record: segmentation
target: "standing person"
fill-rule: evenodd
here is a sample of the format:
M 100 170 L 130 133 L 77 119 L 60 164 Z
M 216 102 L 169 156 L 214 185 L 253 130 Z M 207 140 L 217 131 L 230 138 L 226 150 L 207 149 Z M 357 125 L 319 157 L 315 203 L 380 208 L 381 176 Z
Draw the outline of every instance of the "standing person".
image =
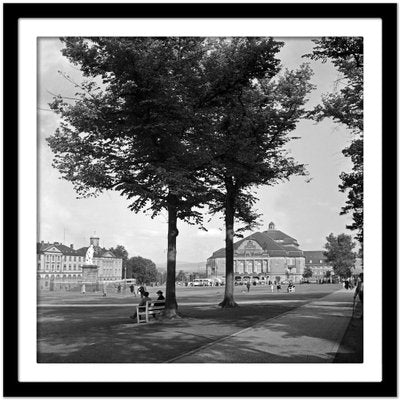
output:
M 85 294 L 86 292 L 85 288 L 85 284 L 82 284 L 81 290 L 81 294 Z
M 361 304 L 361 318 L 360 316 L 361 320 L 363 316 L 363 273 L 360 273 L 356 288 L 354 295 L 354 301 L 358 295 Z
M 135 287 L 132 283 L 130 286 L 130 292 L 136 297 Z
M 106 285 L 104 282 L 103 286 L 102 290 L 103 288 L 103 297 L 106 297 L 107 296 Z
M 349 283 L 348 278 L 345 282 L 345 289 L 348 290 L 349 288 Z
M 270 287 L 272 294 L 274 291 L 274 284 L 271 283 Z
M 250 280 L 247 280 L 246 285 L 248 293 L 250 290 Z
M 149 293 L 145 291 L 142 294 L 142 298 L 138 305 L 139 306 L 145 306 L 147 302 L 151 302 L 151 298 L 149 297 Z M 135 312 L 130 318 L 135 320 L 137 317 L 137 313 L 135 310 Z
M 119 294 L 121 291 L 121 284 L 118 284 L 117 290 Z
M 281 288 L 281 286 L 279 282 L 277 284 L 277 292 L 279 292 Z

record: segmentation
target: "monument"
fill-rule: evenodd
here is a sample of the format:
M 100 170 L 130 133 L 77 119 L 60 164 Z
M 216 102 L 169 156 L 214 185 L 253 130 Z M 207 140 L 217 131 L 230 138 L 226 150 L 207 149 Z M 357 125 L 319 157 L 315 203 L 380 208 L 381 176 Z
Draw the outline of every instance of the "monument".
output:
M 98 282 L 98 266 L 94 264 L 93 265 L 94 247 L 92 243 L 88 248 L 86 254 L 85 258 L 85 262 L 82 267 L 82 280 L 83 284 L 97 284 Z

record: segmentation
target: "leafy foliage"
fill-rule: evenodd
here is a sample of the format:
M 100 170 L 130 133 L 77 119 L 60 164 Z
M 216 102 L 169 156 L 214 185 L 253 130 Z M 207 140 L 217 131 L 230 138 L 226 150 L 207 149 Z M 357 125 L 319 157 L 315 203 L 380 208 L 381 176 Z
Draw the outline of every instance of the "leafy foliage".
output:
M 128 259 L 126 263 L 127 269 L 127 277 L 135 278 L 139 284 L 149 284 L 157 281 L 158 277 L 158 272 L 156 266 L 154 262 L 148 259 L 139 256 L 133 257 Z
M 326 62 L 329 58 L 342 75 L 343 88 L 334 93 L 326 94 L 322 99 L 322 104 L 317 106 L 309 116 L 319 121 L 327 117 L 331 118 L 336 122 L 343 124 L 353 133 L 354 137 L 350 146 L 343 150 L 343 154 L 351 159 L 353 164 L 352 173 L 343 172 L 340 176 L 342 182 L 338 188 L 343 192 L 347 192 L 347 199 L 346 204 L 342 209 L 341 214 L 352 213 L 353 223 L 346 228 L 357 231 L 357 239 L 362 247 L 363 241 L 363 37 L 325 37 L 314 41 L 316 45 L 312 54 L 305 55 L 312 59 Z
M 76 85 L 77 91 L 72 103 L 61 96 L 57 97 L 50 106 L 62 119 L 59 129 L 47 141 L 55 154 L 53 166 L 59 170 L 63 178 L 71 182 L 79 196 L 84 197 L 98 194 L 105 190 L 115 190 L 129 200 L 129 208 L 135 212 L 150 212 L 153 218 L 164 210 L 168 210 L 168 255 L 166 307 L 169 316 L 174 316 L 177 307 L 175 293 L 176 241 L 178 235 L 177 220 L 182 220 L 192 223 L 202 223 L 201 208 L 207 197 L 204 170 L 198 166 L 207 164 L 206 155 L 194 141 L 207 125 L 207 121 L 198 110 L 200 106 L 199 100 L 204 84 L 202 59 L 207 50 L 207 41 L 202 38 L 169 37 L 165 38 L 119 38 L 84 38 L 62 38 L 65 47 L 62 52 L 70 61 L 79 66 L 84 75 L 93 79 Z
M 313 271 L 312 271 L 311 267 L 307 266 L 304 268 L 303 275 L 301 275 L 305 278 L 308 278 L 312 276 L 313 275 Z
M 307 65 L 302 65 L 298 70 L 281 72 L 280 63 L 276 56 L 283 43 L 264 38 L 236 38 L 218 43 L 218 50 L 210 55 L 206 71 L 210 83 L 209 94 L 205 96 L 208 107 L 209 120 L 214 124 L 210 136 L 203 136 L 202 148 L 206 148 L 211 157 L 209 168 L 211 176 L 212 198 L 209 203 L 211 213 L 224 212 L 226 231 L 226 275 L 225 298 L 221 306 L 235 306 L 233 299 L 233 238 L 238 232 L 256 227 L 260 214 L 253 208 L 257 199 L 254 194 L 254 188 L 260 185 L 273 185 L 288 179 L 293 175 L 305 175 L 304 166 L 295 162 L 285 150 L 285 145 L 292 139 L 289 135 L 295 128 L 298 121 L 305 113 L 304 106 L 307 94 L 314 88 L 309 82 L 311 71 Z M 234 220 L 244 223 L 242 228 L 235 232 Z M 242 61 L 245 53 L 247 62 Z
M 177 275 L 176 277 L 176 281 L 187 281 L 187 279 L 186 275 L 183 270 L 180 270 Z
M 351 236 L 344 234 L 340 234 L 336 237 L 332 233 L 326 238 L 327 242 L 325 245 L 326 250 L 324 254 L 327 258 L 328 262 L 333 266 L 334 273 L 342 278 L 347 278 L 351 276 L 355 263 L 356 255 L 353 251 L 355 244 L 352 240 Z

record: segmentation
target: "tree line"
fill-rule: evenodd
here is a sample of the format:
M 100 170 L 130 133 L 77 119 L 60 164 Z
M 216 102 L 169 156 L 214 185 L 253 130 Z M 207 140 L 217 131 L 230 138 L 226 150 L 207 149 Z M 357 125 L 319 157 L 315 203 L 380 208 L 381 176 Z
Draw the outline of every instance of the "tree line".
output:
M 53 166 L 58 169 L 63 178 L 71 182 L 80 197 L 95 196 L 107 190 L 115 190 L 129 200 L 129 208 L 135 212 L 150 212 L 153 218 L 164 211 L 168 214 L 166 305 L 166 316 L 175 317 L 178 308 L 175 292 L 176 266 L 176 242 L 179 234 L 178 221 L 199 225 L 203 230 L 205 211 L 210 214 L 222 213 L 224 217 L 226 252 L 226 285 L 221 307 L 236 307 L 233 295 L 233 241 L 236 234 L 256 226 L 259 215 L 254 208 L 256 200 L 254 189 L 261 185 L 275 185 L 297 175 L 307 175 L 306 168 L 291 157 L 286 148 L 287 142 L 297 139 L 291 135 L 301 117 L 320 119 L 328 115 L 328 100 L 319 108 L 310 113 L 304 107 L 313 86 L 310 82 L 312 71 L 306 63 L 293 70 L 283 70 L 277 55 L 284 43 L 270 38 L 210 38 L 192 37 L 94 38 L 69 37 L 61 39 L 64 45 L 62 53 L 90 79 L 75 84 L 77 92 L 73 100 L 58 95 L 49 106 L 61 117 L 60 127 L 47 140 L 54 154 Z M 319 41 L 311 58 L 338 58 L 344 55 L 326 51 L 331 42 Z M 359 190 L 347 178 L 342 190 L 350 187 L 351 194 Z M 342 68 L 346 75 L 350 66 Z M 351 149 L 345 149 L 350 156 Z

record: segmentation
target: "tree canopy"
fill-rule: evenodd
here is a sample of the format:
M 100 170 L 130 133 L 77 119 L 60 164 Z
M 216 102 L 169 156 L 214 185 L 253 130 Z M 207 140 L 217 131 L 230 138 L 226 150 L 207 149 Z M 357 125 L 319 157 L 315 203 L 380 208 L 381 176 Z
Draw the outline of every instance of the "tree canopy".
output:
M 126 263 L 127 269 L 127 277 L 135 278 L 139 284 L 149 284 L 158 281 L 158 272 L 155 263 L 149 259 L 138 256 L 135 257 L 132 257 L 128 259 Z
M 324 253 L 328 261 L 333 268 L 335 274 L 343 278 L 347 278 L 351 276 L 355 263 L 356 255 L 353 251 L 355 244 L 352 239 L 350 235 L 342 234 L 336 236 L 332 233 L 326 238 L 328 242 L 324 245 L 326 250 Z
M 363 98 L 363 37 L 324 37 L 315 41 L 315 46 L 313 52 L 307 56 L 315 60 L 321 60 L 325 62 L 329 59 L 342 75 L 342 79 L 337 84 L 341 89 L 323 96 L 321 105 L 317 106 L 310 115 L 316 120 L 319 121 L 327 117 L 332 118 L 335 122 L 343 124 L 353 133 L 354 137 L 348 147 L 343 150 L 343 154 L 351 159 L 353 164 L 352 173 L 343 172 L 340 176 L 342 182 L 339 186 L 340 190 L 347 193 L 346 205 L 342 209 L 341 214 L 352 213 L 353 223 L 346 228 L 357 231 L 356 239 L 363 245 Z
M 149 212 L 153 218 L 163 210 L 168 211 L 168 242 L 166 312 L 171 317 L 175 315 L 177 307 L 175 292 L 176 238 L 179 232 L 177 226 L 178 220 L 201 223 L 202 215 L 199 211 L 207 194 L 204 182 L 204 171 L 199 165 L 208 163 L 203 159 L 206 155 L 194 142 L 193 138 L 199 136 L 207 122 L 198 111 L 200 92 L 204 86 L 202 59 L 207 50 L 207 40 L 200 38 L 169 37 L 165 38 L 84 38 L 62 38 L 65 47 L 62 52 L 70 61 L 79 66 L 84 75 L 93 79 L 75 85 L 78 90 L 73 100 L 58 96 L 50 106 L 61 118 L 60 126 L 47 141 L 55 154 L 53 166 L 59 170 L 63 178 L 72 182 L 77 193 L 82 197 L 98 194 L 105 190 L 116 190 L 130 201 L 129 208 L 135 212 L 143 211 Z M 101 80 L 100 85 L 94 79 Z
M 209 170 L 212 177 L 212 198 L 208 203 L 212 213 L 223 212 L 225 217 L 226 239 L 226 277 L 225 296 L 221 306 L 226 307 L 236 307 L 233 297 L 233 238 L 235 234 L 234 224 L 235 220 L 245 223 L 243 230 L 256 226 L 259 215 L 253 207 L 257 199 L 252 190 L 259 185 L 273 185 L 288 179 L 293 175 L 305 174 L 304 166 L 295 162 L 285 149 L 286 142 L 294 138 L 289 136 L 305 112 L 303 107 L 306 101 L 306 95 L 314 88 L 309 82 L 312 72 L 306 64 L 295 71 L 281 71 L 280 61 L 275 57 L 284 43 L 266 38 L 233 38 L 232 40 L 220 42 L 218 50 L 209 57 L 210 66 L 207 70 L 211 84 L 207 98 L 209 119 L 213 124 L 212 134 L 203 136 L 203 146 L 211 156 Z M 247 61 L 243 62 L 244 53 Z

